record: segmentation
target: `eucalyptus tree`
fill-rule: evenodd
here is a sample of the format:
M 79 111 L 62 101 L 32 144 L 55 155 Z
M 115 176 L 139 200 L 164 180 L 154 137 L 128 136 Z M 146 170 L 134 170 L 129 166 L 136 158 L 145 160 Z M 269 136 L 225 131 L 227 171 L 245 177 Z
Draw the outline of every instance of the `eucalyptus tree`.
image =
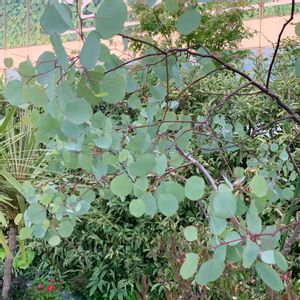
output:
M 42 238 L 54 247 L 71 234 L 77 217 L 87 212 L 96 195 L 110 202 L 117 199 L 126 203 L 131 214 L 138 218 L 160 214 L 167 218 L 175 215 L 183 201 L 194 201 L 203 206 L 210 234 L 205 237 L 207 248 L 205 256 L 193 250 L 193 241 L 199 240 L 196 224 L 184 228 L 184 236 L 190 244 L 180 271 L 182 277 L 198 285 L 206 285 L 220 278 L 229 262 L 238 264 L 247 269 L 253 268 L 266 285 L 278 292 L 283 290 L 285 286 L 283 279 L 289 267 L 285 255 L 299 235 L 300 223 L 293 210 L 287 225 L 280 221 L 270 224 L 261 217 L 264 210 L 294 199 L 294 208 L 299 196 L 297 145 L 300 120 L 297 101 L 276 93 L 276 87 L 272 83 L 272 75 L 281 40 L 281 34 L 265 78 L 260 78 L 239 68 L 237 64 L 229 64 L 197 42 L 179 47 L 167 47 L 158 44 L 148 36 L 133 37 L 127 34 L 124 25 L 128 15 L 127 7 L 122 0 L 102 0 L 96 14 L 89 17 L 95 22 L 95 29 L 89 32 L 82 31 L 81 26 L 75 26 L 70 8 L 54 0 L 47 6 L 41 19 L 41 26 L 50 37 L 54 52 L 44 52 L 39 58 L 35 66 L 28 60 L 19 65 L 18 71 L 22 79 L 8 81 L 5 91 L 5 98 L 11 105 L 21 107 L 30 105 L 39 109 L 35 139 L 51 150 L 45 159 L 51 171 L 69 171 L 91 177 L 88 189 L 71 180 L 62 185 L 57 184 L 55 180 L 26 183 L 24 189 L 26 201 L 28 206 L 24 214 L 27 237 Z M 206 115 L 180 110 L 180 101 L 193 96 L 188 94 L 195 84 L 218 72 L 230 72 L 238 78 L 238 86 L 212 103 Z M 230 111 L 235 109 L 234 101 L 246 88 L 248 93 L 259 93 L 262 101 L 279 112 L 276 119 L 259 119 L 250 129 L 248 123 L 230 118 Z M 180 11 L 174 20 L 178 38 L 186 38 L 201 26 L 201 13 L 193 1 L 186 1 L 181 8 L 177 0 L 163 2 L 174 15 L 180 7 Z M 144 45 L 143 50 L 127 61 L 122 61 L 101 42 L 116 37 L 122 37 L 125 49 L 128 43 L 137 42 Z M 61 39 L 61 34 L 76 28 L 83 45 L 78 55 L 68 56 Z M 265 141 L 255 151 L 247 150 L 246 164 L 238 163 L 232 165 L 228 159 L 229 155 L 239 157 L 245 142 L 262 136 Z M 272 139 L 277 133 L 277 124 L 289 127 L 294 136 L 288 144 L 273 143 Z M 216 158 L 223 163 L 217 169 L 211 160 Z M 288 230 L 295 230 L 286 239 L 281 235 Z M 229 103 L 228 112 L 221 113 L 221 109 Z M 294 6 L 293 2 L 291 16 L 286 25 L 293 19 Z M 79 25 L 85 21 L 76 15 Z M 299 74 L 298 62 L 295 73 Z

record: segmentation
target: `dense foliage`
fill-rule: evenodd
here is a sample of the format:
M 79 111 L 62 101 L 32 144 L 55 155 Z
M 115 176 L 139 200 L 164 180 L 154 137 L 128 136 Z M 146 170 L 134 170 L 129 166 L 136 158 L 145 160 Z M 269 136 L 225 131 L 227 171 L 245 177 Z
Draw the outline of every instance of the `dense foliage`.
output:
M 60 34 L 74 28 L 76 18 L 68 6 L 55 1 L 46 7 L 41 18 L 41 27 L 49 36 L 55 52 L 44 52 L 34 66 L 29 60 L 20 64 L 16 75 L 7 82 L 3 94 L 8 104 L 4 105 L 7 110 L 0 129 L 5 135 L 13 129 L 16 137 L 3 139 L 1 173 L 4 188 L 1 192 L 1 223 L 10 228 L 8 241 L 1 237 L 6 256 L 3 281 L 7 283 L 15 247 L 10 240 L 18 231 L 18 239 L 27 242 L 36 257 L 32 266 L 28 267 L 29 252 L 20 247 L 24 257 L 19 264 L 28 276 L 40 276 L 35 283 L 48 273 L 67 283 L 64 287 L 95 299 L 164 298 L 205 299 L 237 296 L 241 299 L 264 298 L 264 285 L 283 295 L 295 296 L 299 291 L 298 239 L 300 230 L 299 212 L 300 171 L 299 130 L 300 118 L 299 91 L 300 63 L 298 41 L 287 41 L 269 62 L 247 56 L 249 65 L 245 66 L 245 53 L 227 51 L 246 34 L 241 22 L 242 14 L 238 8 L 233 20 L 225 11 L 212 20 L 206 12 L 212 5 L 202 8 L 194 1 L 166 0 L 159 6 L 134 6 L 140 22 L 139 32 L 125 33 L 124 24 L 128 17 L 127 7 L 122 0 L 103 0 L 92 18 L 96 29 L 88 33 L 78 30 L 84 44 L 79 54 L 68 58 Z M 100 42 L 116 37 L 122 37 L 125 52 L 129 46 L 131 59 L 124 62 Z M 24 125 L 23 114 L 31 129 L 24 133 L 13 124 Z M 5 162 L 8 153 L 18 170 L 10 170 Z M 226 21 L 233 22 L 237 27 L 226 29 Z M 5 59 L 6 68 L 12 68 L 13 60 Z M 22 139 L 31 141 L 24 146 L 20 146 Z M 16 199 L 24 202 L 23 206 L 16 205 Z M 295 30 L 300 36 L 300 24 Z M 161 40 L 158 31 L 165 37 Z

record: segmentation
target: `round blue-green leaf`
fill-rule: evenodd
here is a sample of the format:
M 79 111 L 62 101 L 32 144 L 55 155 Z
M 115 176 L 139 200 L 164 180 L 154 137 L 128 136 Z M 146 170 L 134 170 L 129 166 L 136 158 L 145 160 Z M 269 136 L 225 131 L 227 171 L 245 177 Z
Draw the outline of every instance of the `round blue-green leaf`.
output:
M 46 229 L 43 225 L 39 225 L 35 224 L 32 227 L 32 235 L 36 238 L 44 238 L 45 235 L 47 231 L 47 227 Z
M 185 256 L 185 260 L 180 269 L 180 274 L 182 277 L 182 278 L 186 280 L 192 277 L 196 272 L 198 264 L 199 259 L 199 255 L 195 253 L 187 253 Z
M 216 259 L 211 259 L 202 264 L 198 272 L 195 277 L 196 282 L 203 285 L 216 280 L 223 274 L 225 267 L 225 265 L 223 261 Z
M 73 27 L 71 11 L 68 5 L 58 3 L 54 3 L 53 5 L 47 6 L 40 20 L 41 25 L 43 29 L 46 33 L 50 35 L 55 34 L 60 34 L 72 28 Z
M 25 80 L 28 80 L 29 77 L 32 78 L 36 75 L 36 71 L 32 64 L 33 63 L 28 60 L 19 64 L 18 70 L 19 74 L 23 77 L 25 77 Z M 31 80 L 33 81 L 35 80 Z
M 23 84 L 21 81 L 17 80 L 12 80 L 7 83 L 6 88 L 4 92 L 4 96 L 5 98 L 11 105 L 16 106 L 22 106 L 26 103 L 23 98 Z
M 174 196 L 170 194 L 159 194 L 158 197 L 157 201 L 158 209 L 162 214 L 168 217 L 173 215 L 177 212 L 178 208 L 179 208 L 178 201 L 175 196 Z
M 178 11 L 179 7 L 178 0 L 164 0 L 165 5 L 167 10 L 172 14 L 173 14 Z
M 132 182 L 129 177 L 125 174 L 123 174 L 116 177 L 111 181 L 110 186 L 112 193 L 120 197 L 124 197 L 128 195 L 132 192 L 133 188 L 133 186 Z
M 158 190 L 159 193 L 168 194 L 170 194 L 177 198 L 178 202 L 180 202 L 184 200 L 185 196 L 184 189 L 182 185 L 177 182 L 173 181 L 169 180 L 171 181 L 166 181 L 160 184 L 157 190 Z
M 88 121 L 92 117 L 93 113 L 91 106 L 85 99 L 80 99 L 80 100 L 69 103 L 66 108 L 65 117 L 71 122 L 78 125 L 82 124 Z
M 4 64 L 6 68 L 11 68 L 13 65 L 13 59 L 11 58 L 5 58 L 4 60 Z
M 30 204 L 27 210 L 27 215 L 29 219 L 33 224 L 37 224 L 39 225 L 43 223 L 44 219 L 46 219 L 46 208 L 40 204 L 38 203 L 34 203 Z
M 103 0 L 99 6 L 99 8 L 95 17 L 96 25 L 96 30 L 100 33 L 102 38 L 108 39 L 121 32 L 123 28 L 125 22 L 127 18 L 127 8 L 123 0 Z
M 132 215 L 138 218 L 142 216 L 145 212 L 146 211 L 146 207 L 144 201 L 141 199 L 135 199 L 131 201 L 129 206 L 129 210 Z
M 197 239 L 197 231 L 196 227 L 192 226 L 187 226 L 189 227 L 184 228 L 183 232 L 184 234 L 184 236 L 186 240 L 191 242 L 192 241 L 198 240 Z
M 155 162 L 154 156 L 153 155 L 148 153 L 149 154 L 145 154 L 138 157 L 136 161 L 132 163 L 129 167 L 130 174 L 134 175 L 135 176 L 145 176 L 152 172 Z
M 62 221 L 59 226 L 58 231 L 57 231 L 60 236 L 64 238 L 66 238 L 70 237 L 72 233 L 74 228 L 73 224 L 69 221 L 65 220 L 67 221 Z
M 185 188 L 185 195 L 188 199 L 193 200 L 198 200 L 203 197 L 205 188 L 205 182 L 203 178 L 196 176 L 192 176 L 186 181 Z
M 284 190 L 283 188 L 282 194 L 285 199 L 289 200 L 293 199 L 294 195 L 294 191 L 290 188 L 285 188 Z
M 268 191 L 268 186 L 266 181 L 264 177 L 259 175 L 256 175 L 251 179 L 250 183 L 250 187 L 252 191 L 256 196 L 261 198 L 262 197 L 266 196 L 266 195 Z
M 265 263 L 261 262 L 257 262 L 255 266 L 257 272 L 259 276 L 267 286 L 274 290 L 278 292 L 282 290 L 283 290 L 284 286 L 282 281 L 279 275 L 272 267 Z
M 36 63 L 36 78 L 39 83 L 44 84 L 52 85 L 53 83 L 54 78 L 60 74 L 59 68 L 56 66 L 57 62 L 57 58 L 55 54 L 51 52 L 48 51 L 44 51 L 39 57 Z
M 145 194 L 144 194 L 142 198 L 145 204 L 145 214 L 149 216 L 152 216 L 157 213 L 158 208 L 157 207 L 157 202 L 154 196 L 149 192 Z
M 93 30 L 94 31 L 91 31 L 87 37 L 80 53 L 80 61 L 83 66 L 88 70 L 94 68 L 95 66 L 100 53 L 100 39 L 99 35 L 97 31 Z
M 127 86 L 126 88 L 126 83 L 123 77 L 120 75 L 116 73 L 108 73 L 110 74 L 106 74 L 102 81 L 101 80 L 100 85 L 101 91 L 107 93 L 107 95 L 103 96 L 102 99 L 106 102 L 111 104 L 115 104 L 121 101 L 125 97 Z
M 59 245 L 60 241 L 61 243 L 61 238 L 57 235 L 55 235 L 51 237 L 48 241 L 49 244 L 54 247 L 58 245 Z
M 142 104 L 140 99 L 136 94 L 132 94 L 128 99 L 127 102 L 129 107 L 133 109 L 137 109 L 141 108 Z
M 23 93 L 22 95 L 24 99 L 25 100 L 33 104 L 34 106 L 39 107 L 44 107 L 46 104 L 48 98 L 46 93 L 44 89 L 42 87 L 38 86 L 24 86 Z
M 229 191 L 225 191 L 223 192 L 219 192 L 216 196 L 213 202 L 213 204 L 214 210 L 217 216 L 223 218 L 230 218 L 234 216 L 236 211 L 237 203 L 235 196 L 230 192 Z
M 199 27 L 201 20 L 201 16 L 199 12 L 195 9 L 187 11 L 180 16 L 177 21 L 176 26 L 176 27 L 178 31 L 181 35 L 189 35 Z

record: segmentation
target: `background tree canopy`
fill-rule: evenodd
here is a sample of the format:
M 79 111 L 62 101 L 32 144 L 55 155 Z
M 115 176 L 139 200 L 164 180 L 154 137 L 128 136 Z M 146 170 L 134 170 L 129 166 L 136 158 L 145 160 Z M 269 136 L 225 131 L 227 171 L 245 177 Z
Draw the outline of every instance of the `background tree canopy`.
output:
M 3 94 L 1 136 L 1 206 L 0 223 L 10 228 L 8 242 L 1 231 L 0 241 L 6 261 L 3 273 L 3 298 L 8 299 L 12 265 L 19 272 L 30 278 L 52 274 L 64 282 L 64 286 L 93 299 L 160 299 L 216 299 L 237 297 L 244 299 L 284 296 L 295 297 L 299 292 L 299 245 L 300 223 L 299 217 L 300 161 L 299 140 L 300 110 L 299 93 L 300 61 L 298 41 L 281 41 L 280 35 L 272 57 L 265 61 L 244 51 L 235 50 L 242 38 L 249 35 L 242 22 L 242 4 L 231 4 L 217 13 L 213 4 L 200 4 L 196 1 L 166 0 L 159 4 L 135 4 L 130 11 L 140 23 L 131 31 L 124 25 L 128 17 L 128 6 L 121 0 L 102 0 L 95 14 L 84 20 L 66 4 L 54 0 L 44 9 L 39 25 L 50 37 L 54 52 L 43 52 L 35 64 L 26 60 L 18 66 L 18 75 L 5 83 Z M 68 56 L 61 39 L 63 32 L 75 29 L 84 44 L 78 54 Z M 101 42 L 115 38 L 122 38 L 124 50 L 132 56 L 125 62 Z M 92 31 L 84 31 L 84 21 L 96 25 Z M 291 6 L 291 17 L 285 24 L 291 23 L 294 12 L 294 2 Z M 5 59 L 7 69 L 13 66 L 12 59 Z M 6 162 L 9 158 L 16 164 L 14 169 Z M 13 255 L 19 247 L 23 257 Z

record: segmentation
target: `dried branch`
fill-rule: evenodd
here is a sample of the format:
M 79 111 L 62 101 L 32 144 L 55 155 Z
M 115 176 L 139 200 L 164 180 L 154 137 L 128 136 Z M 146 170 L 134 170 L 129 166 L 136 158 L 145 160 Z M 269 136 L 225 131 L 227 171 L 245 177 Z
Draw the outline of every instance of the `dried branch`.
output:
M 290 17 L 284 24 L 278 36 L 276 47 L 273 55 L 272 60 L 270 64 L 267 76 L 266 84 L 266 88 L 269 88 L 269 85 L 273 67 L 277 56 L 281 41 L 281 39 L 285 29 L 288 25 L 294 18 L 295 8 L 295 0 L 292 0 L 291 6 L 292 4 L 291 10 Z

